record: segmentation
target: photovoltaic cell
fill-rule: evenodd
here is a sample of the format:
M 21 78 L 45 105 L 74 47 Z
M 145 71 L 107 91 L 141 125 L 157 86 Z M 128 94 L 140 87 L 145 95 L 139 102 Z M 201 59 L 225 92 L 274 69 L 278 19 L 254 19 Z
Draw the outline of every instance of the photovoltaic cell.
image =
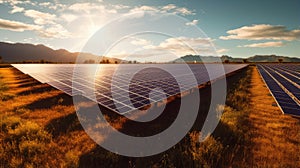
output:
M 111 64 L 104 65 L 90 64 L 13 64 L 14 67 L 27 74 L 33 77 L 37 80 L 43 83 L 47 83 L 52 86 L 72 96 L 81 95 L 86 97 L 115 112 L 123 114 L 143 107 L 162 100 L 174 95 L 179 94 L 184 91 L 187 91 L 200 85 L 213 80 L 224 77 L 224 73 L 227 74 L 238 70 L 248 65 L 244 64 L 205 64 L 207 65 L 199 64 L 156 64 L 155 67 L 145 64 L 117 64 L 119 65 Z M 90 70 L 98 68 L 97 72 L 92 74 Z M 196 84 L 191 81 L 196 78 Z M 189 71 L 184 70 L 188 66 Z M 136 69 L 141 69 L 140 71 L 136 72 Z
M 299 80 L 300 78 L 297 77 L 297 72 L 298 72 L 300 68 L 300 64 L 287 64 L 289 65 L 281 64 L 263 64 L 257 66 L 259 71 L 261 75 L 276 101 L 284 113 L 293 115 L 300 116 L 300 91 Z

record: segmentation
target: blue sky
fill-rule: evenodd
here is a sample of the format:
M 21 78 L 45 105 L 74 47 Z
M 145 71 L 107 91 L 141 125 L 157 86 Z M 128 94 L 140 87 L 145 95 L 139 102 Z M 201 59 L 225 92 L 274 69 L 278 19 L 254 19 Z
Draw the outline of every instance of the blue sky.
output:
M 258 54 L 273 54 L 300 57 L 299 49 L 300 39 L 300 1 L 296 0 L 267 0 L 263 1 L 255 0 L 250 1 L 230 0 L 135 0 L 100 0 L 80 1 L 70 0 L 36 1 L 0 0 L 0 41 L 15 43 L 15 42 L 41 44 L 57 49 L 63 48 L 72 51 L 84 51 L 99 54 L 105 53 L 110 56 L 119 57 L 136 57 L 141 60 L 145 57 L 152 59 L 154 54 L 171 58 L 167 53 L 171 53 L 178 56 L 188 54 L 215 55 L 229 55 L 235 57 L 246 57 Z M 110 39 L 118 40 L 123 36 L 133 32 L 129 28 L 137 31 L 150 29 L 160 33 L 160 27 L 162 34 L 145 34 L 133 35 L 121 41 L 111 49 L 109 53 L 88 47 L 84 47 L 90 39 L 95 36 L 103 41 Z M 122 22 L 123 25 L 114 23 L 115 19 L 124 17 L 128 20 Z M 128 19 L 128 15 L 134 16 L 137 27 L 129 26 L 133 21 Z M 114 30 L 114 33 L 101 32 L 101 29 Z M 168 30 L 172 36 L 167 36 Z M 153 24 L 160 25 L 154 28 Z M 164 54 L 160 53 L 163 49 Z M 198 28 L 204 32 L 199 31 Z

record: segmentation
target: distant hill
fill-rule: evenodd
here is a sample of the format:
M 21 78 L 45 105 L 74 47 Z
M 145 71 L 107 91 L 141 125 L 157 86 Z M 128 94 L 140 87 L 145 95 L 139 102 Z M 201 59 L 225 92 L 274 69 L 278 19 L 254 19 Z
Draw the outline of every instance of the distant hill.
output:
M 19 43 L 11 44 L 13 43 L 8 43 L 0 42 L 0 55 L 2 58 L 2 62 L 10 63 L 15 62 L 44 62 L 67 63 L 74 63 L 76 60 L 79 53 L 80 52 L 77 52 L 73 53 L 63 49 L 55 50 L 43 45 L 38 45 Z M 110 63 L 115 63 L 116 60 L 119 64 L 121 61 L 120 59 L 104 57 L 102 57 L 88 53 L 80 53 L 83 55 L 83 59 L 79 60 L 79 63 L 92 63 L 97 62 L 102 59 L 106 63 L 108 59 Z
M 280 58 L 281 60 L 282 58 L 282 62 L 300 62 L 300 58 L 297 58 L 285 56 L 267 55 L 257 55 L 247 58 L 235 58 L 225 55 L 220 57 L 218 56 L 205 56 L 191 55 L 187 55 L 180 58 L 173 60 L 172 62 L 176 63 L 189 62 L 195 62 L 199 63 L 204 62 L 220 62 L 220 59 L 223 63 L 226 60 L 230 62 L 245 62 L 243 61 L 252 62 L 278 62 Z
M 191 55 L 188 55 L 184 56 L 180 58 L 176 59 L 173 61 L 171 61 L 175 63 L 190 62 L 195 62 L 199 63 L 204 62 L 218 62 L 228 60 L 231 62 L 241 62 L 244 60 L 241 58 L 234 58 L 227 56 L 221 56 L 223 57 L 215 56 L 205 56 Z
M 95 55 L 88 53 L 70 52 L 64 49 L 54 50 L 46 46 L 42 45 L 38 45 L 19 43 L 13 43 L 15 44 L 10 43 L 0 42 L 0 57 L 0 61 L 7 63 L 26 62 L 42 62 L 65 63 L 75 63 L 76 59 L 80 53 L 82 56 L 79 61 L 77 59 L 77 63 L 97 63 L 101 61 L 106 64 L 108 59 L 108 63 L 118 63 L 122 62 L 126 63 L 130 63 L 132 61 L 124 61 L 116 58 L 104 57 Z M 191 55 L 187 55 L 180 58 L 176 59 L 170 62 L 178 63 L 187 62 L 219 62 L 221 58 L 223 62 L 227 61 L 232 62 L 242 62 L 246 60 L 249 62 L 278 62 L 279 59 L 281 59 L 285 62 L 300 62 L 300 58 L 294 58 L 285 56 L 267 55 L 257 55 L 247 58 L 236 58 L 229 56 L 225 55 L 220 57 L 218 56 L 203 56 Z
M 291 57 L 285 56 L 267 55 L 254 55 L 256 56 L 249 57 L 248 60 L 250 62 L 278 62 L 279 59 L 282 59 L 284 63 L 285 62 L 300 62 L 300 58 Z

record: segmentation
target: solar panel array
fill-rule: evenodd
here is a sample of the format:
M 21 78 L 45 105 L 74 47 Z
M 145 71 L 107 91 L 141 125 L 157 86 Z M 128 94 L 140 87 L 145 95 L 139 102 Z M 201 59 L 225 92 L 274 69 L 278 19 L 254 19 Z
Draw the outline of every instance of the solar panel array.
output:
M 13 64 L 14 67 L 43 83 L 47 83 L 52 86 L 72 96 L 77 95 L 82 95 L 96 102 L 105 107 L 118 113 L 122 114 L 142 108 L 152 103 L 160 101 L 169 97 L 191 89 L 205 83 L 222 77 L 226 74 L 230 73 L 245 67 L 247 64 L 234 64 L 230 65 L 214 64 L 209 64 L 205 65 L 201 64 L 154 64 L 155 66 L 148 64 L 103 64 L 99 65 L 95 64 L 79 64 L 75 65 L 71 64 Z M 92 73 L 94 68 L 98 68 L 97 73 Z M 139 69 L 137 74 L 137 69 Z
M 300 116 L 300 64 L 265 64 L 263 65 L 259 65 L 257 66 L 262 77 L 267 85 L 273 96 L 283 112 L 284 113 L 293 115 Z

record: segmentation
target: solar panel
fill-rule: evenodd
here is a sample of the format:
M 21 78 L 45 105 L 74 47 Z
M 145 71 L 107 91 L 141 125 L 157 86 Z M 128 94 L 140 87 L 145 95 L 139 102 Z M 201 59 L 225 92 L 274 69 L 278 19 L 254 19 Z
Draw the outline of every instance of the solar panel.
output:
M 300 95 L 299 78 L 295 75 L 291 73 L 290 74 L 291 69 L 295 70 L 299 69 L 300 65 L 298 64 L 287 65 L 279 64 L 266 64 L 264 65 L 259 65 L 257 66 L 260 73 L 265 82 L 273 96 L 283 112 L 283 113 L 288 114 L 299 116 L 300 114 Z
M 300 70 L 299 65 L 295 64 L 291 64 L 285 65 L 280 64 L 276 65 L 277 64 L 273 64 L 269 67 L 274 68 L 287 72 L 288 72 L 288 73 L 298 77 L 299 79 L 300 77 Z
M 151 104 L 165 99 L 196 87 L 209 81 L 224 77 L 224 72 L 227 74 L 248 66 L 245 64 L 232 64 L 228 65 L 216 64 L 189 64 L 188 72 L 186 69 L 187 64 L 157 64 L 153 66 L 150 64 L 103 64 L 99 65 L 95 64 L 19 64 L 13 64 L 14 67 L 43 83 L 47 83 L 52 86 L 72 96 L 81 95 L 92 100 L 109 109 L 118 113 L 122 114 L 142 108 Z M 91 75 L 90 70 L 98 67 L 97 73 Z M 193 84 L 193 79 L 197 81 Z M 140 71 L 136 72 L 137 68 Z

